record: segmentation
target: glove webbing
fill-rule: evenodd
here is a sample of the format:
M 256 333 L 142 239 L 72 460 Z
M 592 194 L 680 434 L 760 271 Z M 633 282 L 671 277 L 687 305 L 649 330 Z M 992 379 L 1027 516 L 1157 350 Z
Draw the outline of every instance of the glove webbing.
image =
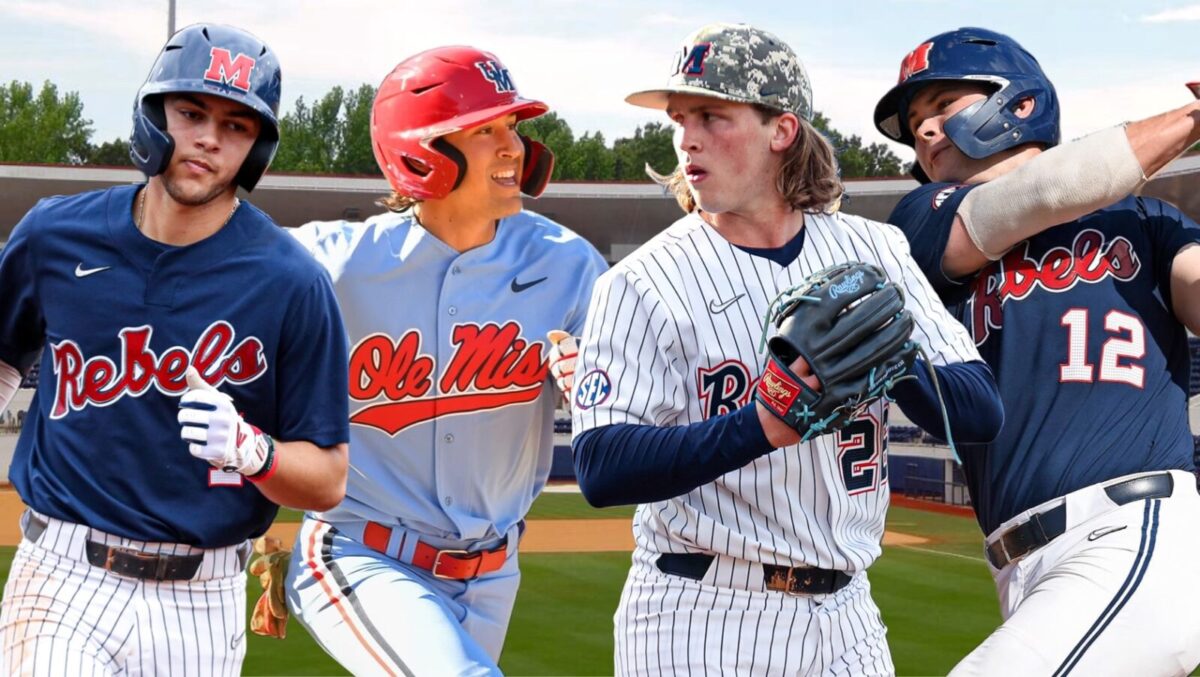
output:
M 814 284 L 798 285 L 785 289 L 773 299 L 768 308 L 760 339 L 759 353 L 764 350 L 770 325 L 774 322 L 786 307 L 795 301 L 820 303 L 820 299 L 804 293 L 818 288 L 830 279 L 824 276 Z M 956 463 L 962 465 L 950 428 L 948 414 L 937 376 L 932 364 L 922 346 L 918 343 L 910 341 L 909 346 L 915 345 L 925 365 L 934 386 L 945 429 L 946 439 Z M 914 375 L 886 374 L 879 382 L 875 381 L 877 368 L 873 367 L 869 373 L 870 395 L 869 400 L 880 396 L 890 402 L 896 402 L 890 395 L 890 391 L 898 382 L 915 377 Z M 824 431 L 832 422 L 841 417 L 843 408 L 822 419 L 812 422 L 800 441 L 805 442 Z M 799 415 L 806 424 L 815 414 L 806 403 Z M 880 283 L 876 289 L 882 289 L 884 285 Z
M 890 402 L 896 401 L 888 395 L 890 390 L 898 383 L 904 380 L 916 378 L 912 375 L 907 375 L 900 371 L 891 371 L 885 374 L 877 374 L 878 367 L 873 367 L 868 374 L 868 393 L 857 402 L 852 403 L 848 402 L 838 408 L 825 418 L 816 421 L 810 424 L 808 429 L 801 438 L 801 442 L 806 442 L 813 437 L 824 433 L 829 425 L 846 414 L 848 410 L 852 411 L 858 407 L 858 403 L 864 400 L 871 401 L 882 398 Z M 800 414 L 806 422 L 813 415 L 806 403 Z M 906 343 L 905 349 L 915 347 L 923 355 L 923 350 L 917 342 L 910 341 Z

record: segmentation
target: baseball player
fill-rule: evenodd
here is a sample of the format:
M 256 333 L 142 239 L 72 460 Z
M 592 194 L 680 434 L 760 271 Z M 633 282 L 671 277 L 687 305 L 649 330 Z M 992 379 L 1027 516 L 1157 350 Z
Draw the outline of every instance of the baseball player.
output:
M 558 399 L 547 368 L 549 330 L 580 333 L 593 283 L 606 266 L 592 246 L 563 226 L 522 208 L 521 194 L 540 196 L 553 168 L 549 149 L 515 132 L 517 123 L 546 113 L 545 103 L 520 97 L 508 70 L 493 54 L 468 47 L 443 47 L 422 52 L 401 62 L 380 86 L 372 109 L 372 137 L 376 158 L 395 192 L 385 202 L 390 211 L 361 223 L 308 223 L 296 235 L 331 272 L 350 336 L 351 444 L 355 452 L 345 500 L 334 509 L 306 515 L 289 565 L 288 598 L 299 619 L 333 657 L 354 674 L 495 674 L 519 582 L 517 547 L 526 512 L 543 487 L 551 467 L 553 415 Z
M 107 674 L 238 675 L 245 651 L 245 562 L 250 538 L 264 533 L 281 503 L 304 509 L 326 509 L 341 500 L 347 469 L 346 343 L 332 288 L 325 271 L 262 212 L 235 199 L 235 188 L 253 189 L 277 149 L 280 70 L 274 53 L 255 36 L 228 26 L 194 24 L 169 39 L 135 100 L 132 157 L 149 182 L 40 201 L 15 228 L 0 262 L 0 409 L 9 402 L 18 376 L 40 360 L 41 377 L 10 468 L 10 479 L 28 508 L 21 520 L 23 534 L 4 591 L 0 630 L 3 671 L 7 674 Z
M 809 122 L 813 110 L 809 80 L 793 51 L 773 34 L 745 25 L 711 24 L 686 37 L 665 88 L 630 95 L 628 103 L 666 111 L 674 126 L 678 167 L 666 181 L 687 214 L 598 280 L 582 338 L 573 403 L 574 453 L 583 494 L 594 504 L 640 503 L 633 522 L 637 548 L 616 615 L 615 670 L 620 674 L 721 672 L 735 674 L 888 674 L 894 672 L 879 611 L 871 599 L 866 570 L 879 555 L 889 494 L 887 479 L 887 406 L 878 399 L 847 426 L 830 434 L 802 434 L 754 399 L 766 353 L 761 349 L 762 321 L 774 298 L 815 272 L 840 262 L 863 261 L 876 265 L 903 289 L 915 327 L 912 332 L 937 366 L 955 438 L 991 439 L 1003 419 L 994 385 L 963 327 L 947 314 L 916 266 L 898 229 L 828 209 L 842 194 L 832 150 Z M 913 419 L 941 434 L 944 424 L 928 377 L 907 382 L 893 391 Z
M 1168 203 L 1129 194 L 1179 153 L 1200 139 L 1200 104 L 1193 103 L 1146 120 L 1118 126 L 1061 146 L 1057 94 L 1035 58 L 1008 36 L 977 28 L 966 28 L 930 37 L 903 59 L 899 83 L 881 99 L 874 114 L 877 127 L 891 138 L 915 147 L 922 186 L 903 198 L 890 219 L 907 233 L 916 258 L 938 291 L 971 331 L 981 353 L 997 374 L 1008 419 L 999 438 L 963 454 L 964 469 L 998 591 L 1004 624 L 957 666 L 953 674 L 1186 674 L 1200 661 L 1200 590 L 1186 585 L 1200 556 L 1196 530 L 1200 515 L 1186 402 L 1189 367 L 1187 331 L 1200 328 L 1200 228 Z

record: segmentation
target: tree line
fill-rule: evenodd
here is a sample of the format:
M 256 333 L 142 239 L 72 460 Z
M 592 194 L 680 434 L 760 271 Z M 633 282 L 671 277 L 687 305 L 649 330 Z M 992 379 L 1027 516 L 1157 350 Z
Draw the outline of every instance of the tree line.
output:
M 0 87 L 0 162 L 130 166 L 128 138 L 94 143 L 92 124 L 83 114 L 83 104 L 76 92 L 61 93 L 53 83 L 46 81 L 36 93 L 31 83 L 14 81 Z M 271 167 L 272 171 L 320 174 L 380 176 L 371 148 L 369 119 L 375 88 L 365 83 L 354 89 L 335 87 L 311 103 L 299 96 L 293 108 L 280 119 L 281 143 Z M 601 132 L 586 131 L 578 137 L 567 121 L 554 112 L 521 123 L 519 131 L 546 144 L 557 155 L 553 179 L 597 181 L 647 181 L 646 166 L 666 175 L 676 166 L 671 124 L 651 121 L 637 127 L 632 136 L 617 138 L 610 145 Z M 813 124 L 833 143 L 844 178 L 901 175 L 908 167 L 883 143 L 865 144 L 859 136 L 840 133 L 823 114 L 816 113 Z

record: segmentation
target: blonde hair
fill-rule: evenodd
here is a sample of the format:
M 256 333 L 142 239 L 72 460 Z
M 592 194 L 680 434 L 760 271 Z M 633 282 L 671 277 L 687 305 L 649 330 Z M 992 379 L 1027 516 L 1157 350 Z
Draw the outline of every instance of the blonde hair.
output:
M 394 191 L 388 196 L 377 199 L 376 204 L 385 208 L 392 212 L 402 212 L 410 209 L 421 202 L 421 200 L 400 194 Z
M 785 150 L 783 160 L 775 180 L 778 191 L 794 210 L 812 213 L 821 212 L 829 213 L 838 210 L 844 189 L 839 176 L 835 153 L 829 141 L 807 121 L 799 117 L 800 126 L 795 139 L 789 148 Z M 687 183 L 682 166 L 678 166 L 671 174 L 665 176 L 657 173 L 647 165 L 646 172 L 656 182 L 672 193 L 680 207 L 687 213 L 695 212 L 697 205 Z M 758 104 L 752 104 L 765 124 L 781 115 L 782 111 Z

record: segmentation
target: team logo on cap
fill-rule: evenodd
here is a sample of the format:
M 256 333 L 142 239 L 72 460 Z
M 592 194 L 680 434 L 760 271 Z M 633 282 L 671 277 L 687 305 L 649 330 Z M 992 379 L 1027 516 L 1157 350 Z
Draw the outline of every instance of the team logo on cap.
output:
M 256 60 L 240 52 L 235 58 L 229 50 L 219 47 L 212 47 L 210 54 L 210 63 L 204 75 L 204 80 L 224 84 L 248 93 L 250 89 L 250 80 L 252 72 L 256 65 Z
M 704 74 L 704 62 L 711 49 L 711 43 L 698 43 L 689 47 L 683 46 L 677 56 L 677 63 L 674 70 L 675 74 L 681 74 L 687 76 L 700 76 Z
M 494 85 L 497 93 L 508 93 L 515 92 L 516 89 L 508 70 L 502 66 L 499 62 L 492 60 L 487 60 L 474 63 L 486 79 Z
M 596 369 L 584 376 L 575 386 L 576 396 L 576 405 L 581 409 L 587 409 L 603 403 L 611 393 L 612 389 L 610 379 L 604 371 Z
M 902 61 L 898 82 L 903 82 L 914 75 L 923 71 L 929 68 L 929 54 L 933 46 L 933 42 L 926 42 L 919 46 L 904 57 Z

